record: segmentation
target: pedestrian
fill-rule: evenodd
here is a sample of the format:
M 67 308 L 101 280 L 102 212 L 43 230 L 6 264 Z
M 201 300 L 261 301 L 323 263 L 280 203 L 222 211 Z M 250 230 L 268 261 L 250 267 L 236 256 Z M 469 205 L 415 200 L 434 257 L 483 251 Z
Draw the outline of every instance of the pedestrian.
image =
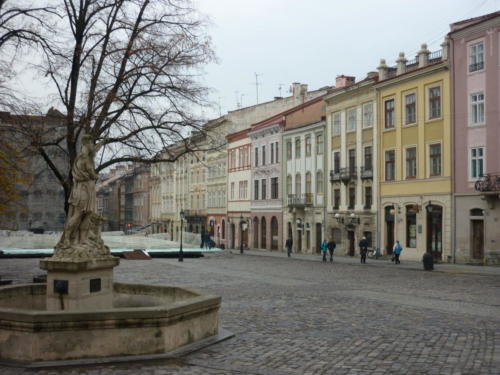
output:
M 366 239 L 366 237 L 362 237 L 361 241 L 359 242 L 361 261 L 361 263 L 366 263 L 366 258 L 368 250 L 368 243 Z
M 287 253 L 288 257 L 290 257 L 292 252 L 293 241 L 292 238 L 288 238 L 286 241 L 285 245 L 287 249 Z
M 330 262 L 333 262 L 333 258 L 335 247 L 336 249 L 336 244 L 334 240 L 333 239 L 329 241 L 327 246 L 330 256 Z
M 325 238 L 321 244 L 320 248 L 323 256 L 322 261 L 325 262 L 327 261 L 326 258 L 327 251 L 328 247 L 328 243 Z
M 395 264 L 400 264 L 400 255 L 403 249 L 399 241 L 400 240 L 397 240 L 393 248 L 394 260 Z

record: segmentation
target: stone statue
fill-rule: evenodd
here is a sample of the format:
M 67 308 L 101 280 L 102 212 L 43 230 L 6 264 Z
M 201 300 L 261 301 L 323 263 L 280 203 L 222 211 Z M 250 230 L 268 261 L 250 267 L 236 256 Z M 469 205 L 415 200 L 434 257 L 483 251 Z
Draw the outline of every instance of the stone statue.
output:
M 53 258 L 62 259 L 102 258 L 110 256 L 110 251 L 108 247 L 104 245 L 101 236 L 101 225 L 105 220 L 96 213 L 96 185 L 97 175 L 94 168 L 94 160 L 96 149 L 90 135 L 86 134 L 82 137 L 82 147 L 80 152 L 77 156 L 72 169 L 73 179 L 73 186 L 69 200 L 69 209 L 63 233 L 55 249 Z

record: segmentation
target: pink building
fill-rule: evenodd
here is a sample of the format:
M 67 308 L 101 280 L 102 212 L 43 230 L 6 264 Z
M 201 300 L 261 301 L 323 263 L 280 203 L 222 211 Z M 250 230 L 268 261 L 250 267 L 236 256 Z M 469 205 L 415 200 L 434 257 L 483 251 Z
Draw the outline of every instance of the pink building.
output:
M 500 82 L 500 11 L 491 14 L 454 23 L 449 34 L 451 46 L 450 59 L 453 99 L 452 104 L 453 138 L 454 203 L 455 207 L 454 224 L 455 233 L 454 244 L 454 260 L 461 262 L 500 263 L 500 194 L 500 122 L 498 109 L 500 102 L 499 88 Z

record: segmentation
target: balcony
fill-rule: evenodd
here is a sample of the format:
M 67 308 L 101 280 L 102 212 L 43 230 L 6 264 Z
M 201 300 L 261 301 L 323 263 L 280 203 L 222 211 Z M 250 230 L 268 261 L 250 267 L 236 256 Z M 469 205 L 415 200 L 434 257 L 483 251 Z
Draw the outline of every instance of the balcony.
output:
M 312 206 L 313 204 L 313 194 L 311 193 L 307 193 L 303 194 L 289 194 L 288 197 L 288 206 L 291 207 L 299 207 Z
M 373 179 L 373 171 L 372 167 L 361 167 L 360 170 L 361 179 Z
M 340 182 L 341 181 L 340 176 L 340 170 L 336 169 L 338 170 L 330 170 L 330 182 L 332 183 L 336 182 Z
M 482 199 L 487 201 L 490 208 L 494 208 L 494 202 L 498 199 L 500 199 L 500 173 L 488 173 L 483 176 L 475 182 L 475 190 L 481 193 Z
M 469 67 L 469 72 L 473 72 L 481 70 L 484 68 L 484 62 L 477 62 L 479 63 L 470 64 Z
M 342 182 L 346 184 L 357 179 L 357 168 L 355 167 L 350 167 L 348 168 L 341 168 L 340 171 L 340 178 Z
M 206 212 L 205 210 L 201 210 L 187 209 L 188 210 L 184 210 L 185 218 L 187 221 L 192 222 L 200 222 L 205 220 L 206 218 Z

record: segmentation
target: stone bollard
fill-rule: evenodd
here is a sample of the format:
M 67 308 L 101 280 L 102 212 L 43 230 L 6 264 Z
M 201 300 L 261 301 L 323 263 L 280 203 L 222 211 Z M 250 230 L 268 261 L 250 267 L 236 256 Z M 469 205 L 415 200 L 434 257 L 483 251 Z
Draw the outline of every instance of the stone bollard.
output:
M 424 270 L 429 271 L 433 270 L 434 268 L 434 264 L 433 257 L 431 252 L 426 252 L 423 256 L 423 258 L 422 258 Z

